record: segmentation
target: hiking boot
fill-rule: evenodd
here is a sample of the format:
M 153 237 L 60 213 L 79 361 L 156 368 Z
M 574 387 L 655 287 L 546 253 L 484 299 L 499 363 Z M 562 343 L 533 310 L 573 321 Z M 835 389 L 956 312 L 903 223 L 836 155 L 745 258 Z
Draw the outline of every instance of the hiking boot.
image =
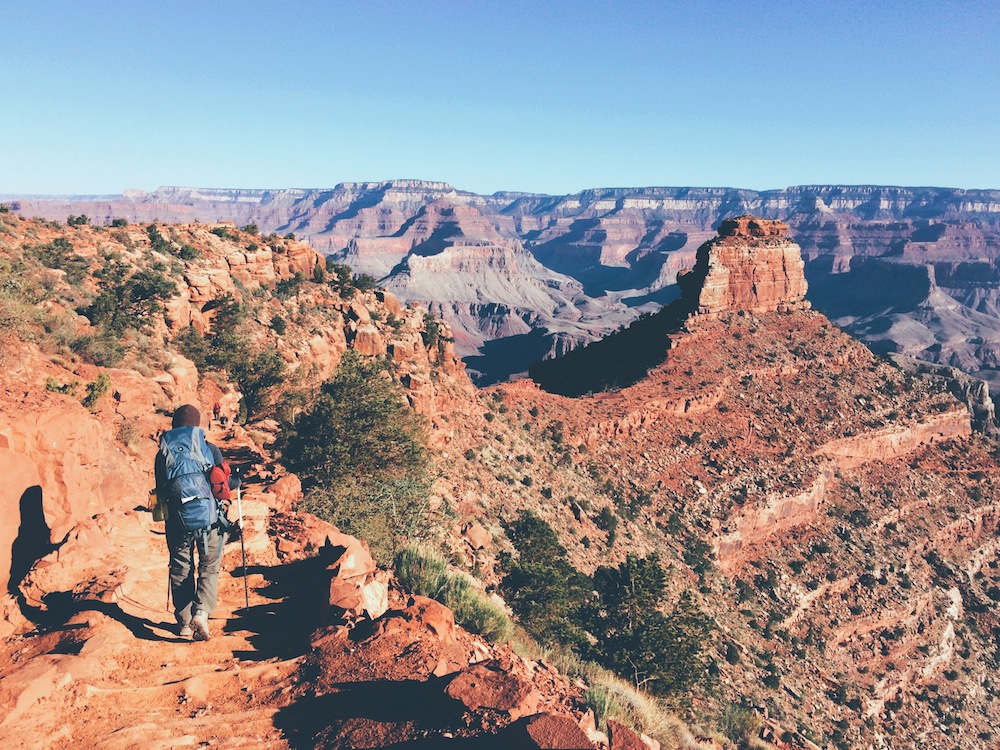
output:
M 189 639 L 191 638 L 193 633 L 192 628 L 190 624 L 185 624 L 183 625 L 179 625 L 178 635 L 182 638 Z
M 198 612 L 193 616 L 191 623 L 193 630 L 193 639 L 197 641 L 208 641 L 211 636 L 208 623 L 208 616 L 202 612 Z

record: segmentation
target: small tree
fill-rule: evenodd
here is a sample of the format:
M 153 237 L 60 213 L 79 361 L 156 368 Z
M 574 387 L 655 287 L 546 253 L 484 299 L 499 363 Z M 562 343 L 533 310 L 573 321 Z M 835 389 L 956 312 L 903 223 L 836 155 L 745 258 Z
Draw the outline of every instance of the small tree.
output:
M 586 641 L 582 625 L 582 609 L 591 589 L 589 580 L 570 564 L 566 550 L 559 542 L 555 533 L 545 521 L 530 511 L 521 511 L 518 518 L 508 529 L 508 534 L 518 553 L 518 559 L 510 563 L 502 583 L 503 595 L 527 631 L 546 643 L 559 642 L 579 647 Z
M 631 553 L 618 568 L 602 567 L 594 573 L 594 586 L 598 593 L 598 602 L 590 614 L 591 630 L 597 638 L 591 648 L 592 656 L 602 664 L 657 694 L 677 696 L 688 692 L 692 686 L 706 680 L 709 661 L 707 648 L 712 622 L 699 608 L 691 592 L 685 589 L 671 614 L 665 615 L 658 609 L 665 594 L 666 577 L 656 554 L 642 559 Z
M 381 365 L 350 350 L 346 352 L 333 378 L 322 385 L 314 404 L 285 425 L 278 444 L 287 465 L 301 477 L 307 495 L 303 506 L 341 527 L 352 529 L 369 539 L 380 560 L 385 561 L 426 525 L 427 461 L 423 420 L 407 405 L 396 384 L 384 377 Z
M 145 332 L 150 329 L 154 315 L 163 311 L 165 302 L 178 294 L 177 285 L 168 279 L 161 271 L 149 269 L 134 272 L 125 264 L 118 260 L 110 259 L 101 271 L 94 273 L 100 280 L 100 290 L 93 303 L 83 311 L 94 324 L 102 326 L 114 333 L 121 333 L 129 328 Z

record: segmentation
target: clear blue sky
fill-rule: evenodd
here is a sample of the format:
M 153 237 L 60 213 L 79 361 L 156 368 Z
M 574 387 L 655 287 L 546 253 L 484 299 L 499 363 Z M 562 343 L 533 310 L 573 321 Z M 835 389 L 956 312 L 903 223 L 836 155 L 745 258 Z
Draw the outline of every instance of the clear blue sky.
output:
M 597 186 L 694 185 L 765 189 L 812 183 L 883 184 L 1000 188 L 1000 3 L 990 1 L 850 0 L 543 2 L 408 0 L 353 2 L 130 0 L 7 0 L 1 15 L 4 31 L 0 51 L 0 193 L 110 193 L 168 185 L 212 187 L 330 187 L 339 182 L 404 178 L 443 180 L 476 193 L 510 189 L 565 194 Z

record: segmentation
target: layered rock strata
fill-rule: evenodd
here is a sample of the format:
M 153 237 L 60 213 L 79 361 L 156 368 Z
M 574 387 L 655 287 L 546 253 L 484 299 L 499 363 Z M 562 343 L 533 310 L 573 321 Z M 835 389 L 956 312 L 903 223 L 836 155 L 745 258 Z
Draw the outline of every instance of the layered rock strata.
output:
M 677 275 L 682 297 L 699 313 L 716 313 L 732 310 L 763 312 L 804 305 L 807 286 L 804 274 L 804 265 L 799 246 L 786 237 L 788 224 L 745 215 L 721 222 L 718 237 L 705 243 L 698 249 L 696 266 L 689 272 Z

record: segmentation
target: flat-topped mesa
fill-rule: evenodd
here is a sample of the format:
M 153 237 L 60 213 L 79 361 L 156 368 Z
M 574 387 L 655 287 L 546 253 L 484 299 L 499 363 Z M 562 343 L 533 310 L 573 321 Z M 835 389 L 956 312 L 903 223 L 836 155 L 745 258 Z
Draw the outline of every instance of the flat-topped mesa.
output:
M 698 249 L 694 269 L 677 275 L 682 297 L 695 314 L 709 314 L 739 310 L 759 312 L 810 307 L 804 299 L 807 287 L 800 247 L 785 236 L 789 226 L 783 222 L 750 216 L 742 216 L 724 220 L 719 227 L 719 236 L 705 243 Z

